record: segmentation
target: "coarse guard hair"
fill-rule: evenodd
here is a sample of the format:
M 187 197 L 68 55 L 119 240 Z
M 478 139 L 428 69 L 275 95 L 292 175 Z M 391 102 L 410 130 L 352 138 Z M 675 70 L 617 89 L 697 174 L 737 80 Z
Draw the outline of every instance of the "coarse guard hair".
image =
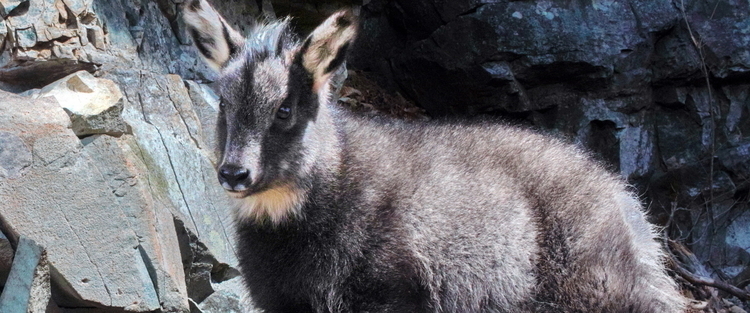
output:
M 255 305 L 266 312 L 683 312 L 686 302 L 665 270 L 663 251 L 653 226 L 647 222 L 642 207 L 621 178 L 616 177 L 575 147 L 554 138 L 491 121 L 453 121 L 407 122 L 385 118 L 367 119 L 338 108 L 330 95 L 330 76 L 341 67 L 358 30 L 358 20 L 350 9 L 334 13 L 302 41 L 291 31 L 288 20 L 258 24 L 247 38 L 243 38 L 204 0 L 190 0 L 183 5 L 184 15 L 198 52 L 218 72 L 217 93 L 222 99 L 217 125 L 218 182 L 238 202 L 234 208 L 239 262 L 245 283 Z

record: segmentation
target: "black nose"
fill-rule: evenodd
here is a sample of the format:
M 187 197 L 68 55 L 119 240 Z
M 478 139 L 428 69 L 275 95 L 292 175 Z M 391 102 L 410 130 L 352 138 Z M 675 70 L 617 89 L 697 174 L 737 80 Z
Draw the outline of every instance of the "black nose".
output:
M 248 169 L 236 165 L 230 164 L 226 164 L 221 166 L 218 172 L 218 177 L 220 182 L 224 188 L 228 190 L 241 191 L 247 189 L 250 184 L 249 175 L 250 173 Z

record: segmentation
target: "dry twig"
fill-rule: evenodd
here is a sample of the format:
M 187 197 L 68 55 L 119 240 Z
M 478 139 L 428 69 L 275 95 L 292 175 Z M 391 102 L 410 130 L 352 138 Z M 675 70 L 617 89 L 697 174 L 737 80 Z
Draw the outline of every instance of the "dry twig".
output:
M 687 270 L 680 260 L 681 259 L 691 263 L 697 262 L 697 259 L 687 248 L 675 241 L 669 239 L 669 245 L 672 251 L 680 255 L 681 258 L 679 258 L 670 252 L 675 272 L 687 281 L 695 285 L 707 286 L 716 288 L 726 292 L 744 301 L 750 301 L 750 292 L 732 285 L 721 280 L 703 276 Z

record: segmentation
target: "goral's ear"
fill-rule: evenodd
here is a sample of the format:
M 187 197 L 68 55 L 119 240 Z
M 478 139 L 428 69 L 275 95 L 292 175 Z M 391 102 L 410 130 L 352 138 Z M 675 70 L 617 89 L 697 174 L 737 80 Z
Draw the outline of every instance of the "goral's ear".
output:
M 357 33 L 358 21 L 351 10 L 344 10 L 335 13 L 328 18 L 310 34 L 303 44 L 299 52 L 303 66 L 311 75 L 313 79 L 313 88 L 316 93 L 326 84 L 332 73 L 336 71 L 340 65 L 344 62 L 348 48 L 355 37 Z
M 183 14 L 190 36 L 192 36 L 195 46 L 210 66 L 217 70 L 221 70 L 227 62 L 238 54 L 244 45 L 245 40 L 243 36 L 229 25 L 219 13 L 205 0 L 187 0 L 183 5 Z

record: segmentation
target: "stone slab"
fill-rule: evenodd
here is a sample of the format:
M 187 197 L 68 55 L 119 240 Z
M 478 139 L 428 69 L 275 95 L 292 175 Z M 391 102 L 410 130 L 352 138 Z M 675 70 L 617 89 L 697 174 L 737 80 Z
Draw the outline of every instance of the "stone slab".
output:
M 55 271 L 63 292 L 74 297 L 71 301 L 88 303 L 92 306 L 127 308 L 135 312 L 151 311 L 161 308 L 151 275 L 143 275 L 143 269 L 148 267 L 140 253 L 138 235 L 130 228 L 126 215 L 89 152 L 70 129 L 70 119 L 57 102 L 50 98 L 32 100 L 0 92 L 0 131 L 13 133 L 32 149 L 32 165 L 17 178 L 0 178 L 0 214 L 14 237 L 20 234 L 34 240 L 47 249 L 50 265 Z
M 0 298 L 0 312 L 12 312 L 43 313 L 45 312 L 51 296 L 49 266 L 46 251 L 32 240 L 23 236 L 19 240 L 17 250 L 7 282 Z

